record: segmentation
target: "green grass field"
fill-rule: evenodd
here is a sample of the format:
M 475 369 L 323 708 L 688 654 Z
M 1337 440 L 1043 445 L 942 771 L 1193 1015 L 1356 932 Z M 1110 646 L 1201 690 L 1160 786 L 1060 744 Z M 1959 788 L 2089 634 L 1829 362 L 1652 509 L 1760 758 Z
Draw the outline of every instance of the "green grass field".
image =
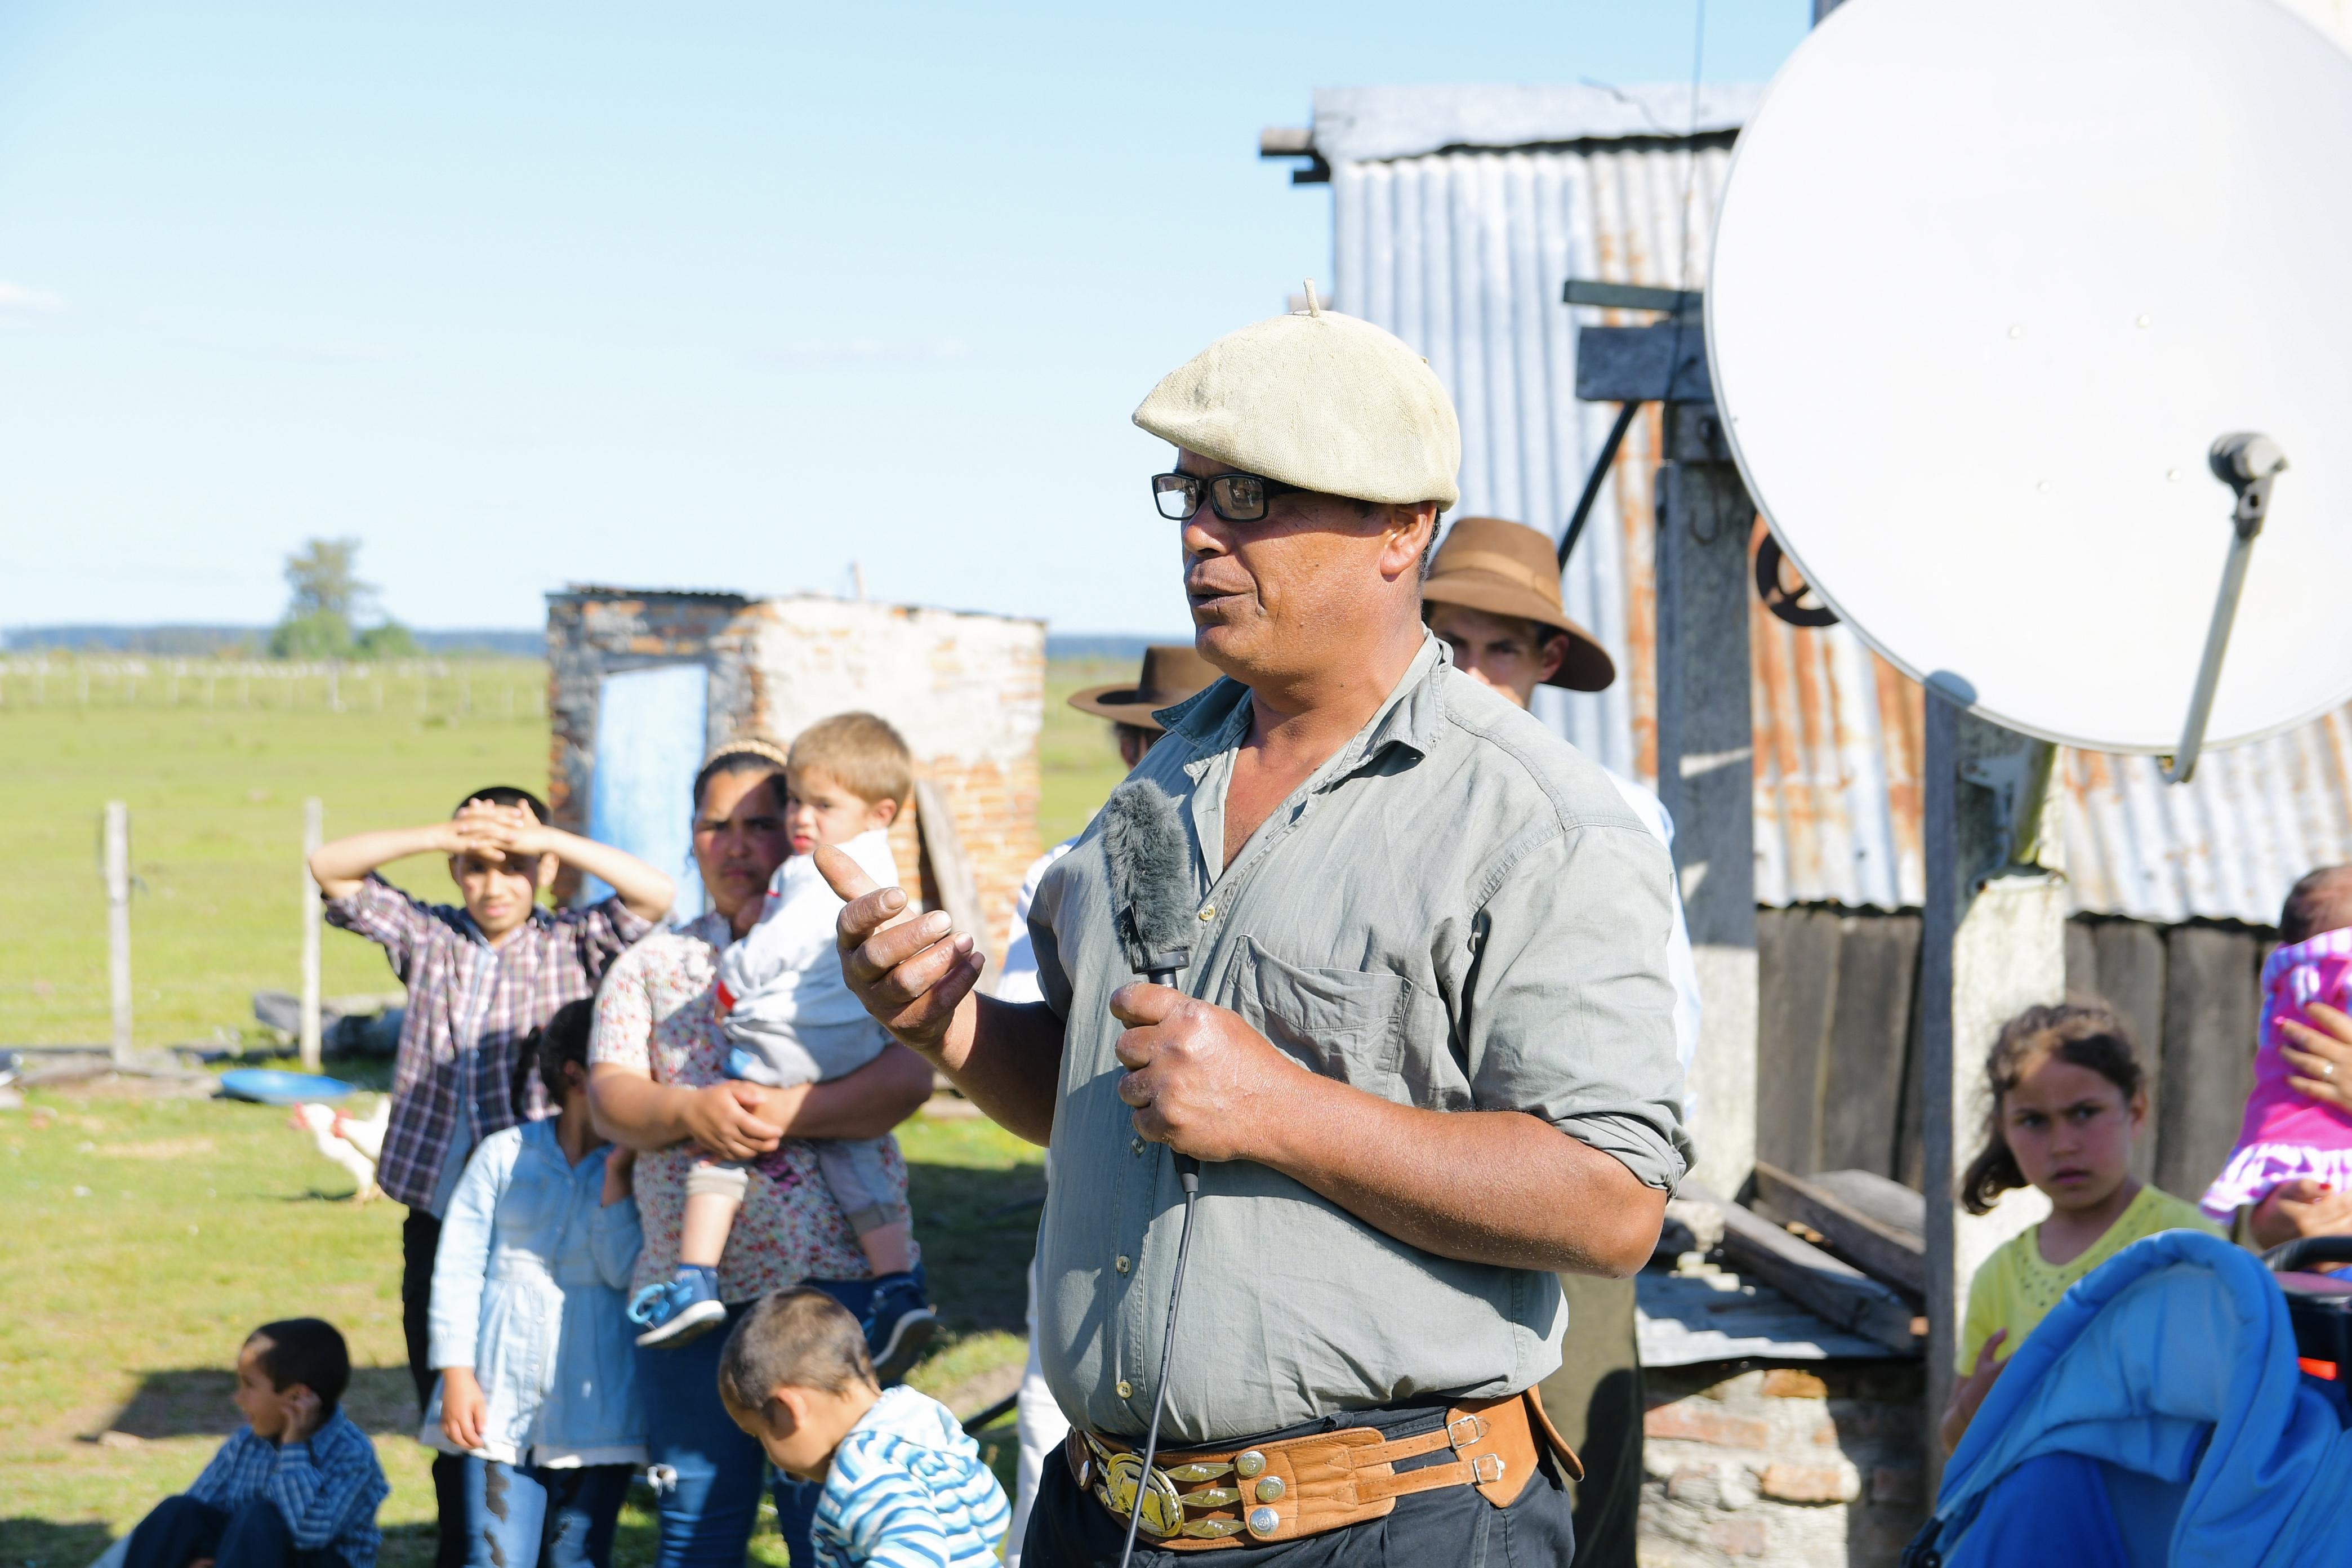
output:
M 0 1327 L 0 1568 L 80 1568 L 160 1497 L 186 1485 L 236 1421 L 226 1369 L 245 1331 L 270 1317 L 316 1312 L 344 1329 L 359 1365 L 348 1405 L 375 1440 L 394 1489 L 383 1512 L 388 1568 L 425 1568 L 433 1506 L 401 1342 L 396 1204 L 350 1205 L 348 1182 L 274 1110 L 224 1100 L 35 1090 L 23 1109 L 0 1112 L 0 1254 L 9 1271 Z M 543 782 L 549 733 L 536 709 L 544 669 L 519 662 L 469 667 L 425 690 L 391 682 L 379 709 L 365 684 L 345 681 L 342 712 L 327 710 L 320 691 L 252 680 L 245 707 L 224 681 L 206 709 L 186 679 L 168 706 L 152 679 L 134 692 L 96 682 L 86 708 L 69 679 L 54 678 L 37 705 L 20 676 L 0 682 L 0 849 L 10 897 L 0 902 L 0 1045 L 96 1042 L 107 1037 L 104 907 L 95 845 L 102 802 L 123 798 L 132 810 L 137 1039 L 145 1047 L 253 1034 L 249 993 L 295 985 L 299 951 L 301 801 L 324 799 L 329 835 L 438 817 L 467 789 L 492 781 Z M 923 1115 L 901 1129 L 928 1270 L 951 1334 L 912 1380 L 970 1415 L 1017 1381 L 1024 1280 L 1043 1183 L 1039 1152 L 983 1121 Z M 1080 828 L 1120 773 L 1105 726 L 1062 705 L 1069 690 L 1129 674 L 1122 666 L 1055 665 L 1049 673 L 1040 831 L 1049 844 Z M 327 994 L 383 992 L 391 982 L 374 949 L 331 931 L 323 949 Z M 653 1527 L 640 1493 L 625 1518 L 619 1561 L 649 1562 Z M 387 868 L 394 879 L 436 897 L 446 872 L 422 859 Z M 1009 1482 L 1009 1425 L 984 1444 Z M 381 1089 L 383 1066 L 335 1066 Z M 755 1559 L 782 1562 L 772 1533 L 754 1542 Z

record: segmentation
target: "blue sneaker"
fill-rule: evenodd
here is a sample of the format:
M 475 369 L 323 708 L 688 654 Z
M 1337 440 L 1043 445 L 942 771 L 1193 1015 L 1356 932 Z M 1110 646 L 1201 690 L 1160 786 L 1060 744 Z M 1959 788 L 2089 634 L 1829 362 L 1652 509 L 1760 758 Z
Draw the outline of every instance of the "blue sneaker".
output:
M 921 1286 L 913 1273 L 897 1273 L 877 1279 L 863 1326 L 877 1381 L 887 1386 L 904 1379 L 940 1332 L 940 1323 L 935 1310 L 926 1302 Z
M 715 1269 L 682 1264 L 673 1279 L 646 1287 L 635 1295 L 626 1310 L 627 1319 L 646 1330 L 636 1337 L 638 1346 L 680 1345 L 717 1326 L 726 1317 L 726 1308 L 718 1297 Z

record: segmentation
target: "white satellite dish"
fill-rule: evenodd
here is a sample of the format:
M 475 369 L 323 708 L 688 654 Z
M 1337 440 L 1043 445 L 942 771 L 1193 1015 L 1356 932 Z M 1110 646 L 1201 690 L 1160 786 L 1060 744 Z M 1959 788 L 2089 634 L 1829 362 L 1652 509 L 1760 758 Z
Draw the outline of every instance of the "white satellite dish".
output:
M 2180 740 L 2232 554 L 2234 493 L 2208 468 L 2208 447 L 2229 432 L 2262 432 L 2285 454 L 2210 702 L 2210 744 L 2248 742 L 2306 721 L 2352 695 L 2352 56 L 2269 0 L 1848 0 L 1798 47 L 1740 138 L 1720 208 L 1706 305 L 1710 368 L 1736 458 L 1774 533 L 1816 590 L 1892 664 L 1993 721 L 2045 739 L 2110 752 L 2172 752 Z

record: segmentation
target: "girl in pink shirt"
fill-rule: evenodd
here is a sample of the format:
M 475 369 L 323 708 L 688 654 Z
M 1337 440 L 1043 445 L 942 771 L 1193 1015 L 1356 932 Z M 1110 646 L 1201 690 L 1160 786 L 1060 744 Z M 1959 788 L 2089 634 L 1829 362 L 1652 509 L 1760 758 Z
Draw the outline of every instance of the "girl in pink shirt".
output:
M 2237 1209 L 2258 1205 L 2275 1189 L 2294 1182 L 2334 1192 L 2352 1190 L 2352 1115 L 2304 1095 L 2290 1084 L 2298 1072 L 2283 1056 L 2284 1021 L 2311 1026 L 2307 1009 L 2314 1002 L 2352 1012 L 2352 868 L 2337 867 L 2313 872 L 2294 885 L 2281 913 L 2280 945 L 2265 963 L 2263 977 L 2263 998 L 2255 1077 L 2236 1148 L 2200 1203 L 2205 1214 L 2226 1226 Z

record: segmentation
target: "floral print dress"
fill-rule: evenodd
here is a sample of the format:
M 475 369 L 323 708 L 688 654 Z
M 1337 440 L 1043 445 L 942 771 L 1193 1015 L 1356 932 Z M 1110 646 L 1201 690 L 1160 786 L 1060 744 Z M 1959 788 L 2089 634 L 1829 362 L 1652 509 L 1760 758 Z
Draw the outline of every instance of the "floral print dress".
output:
M 722 1068 L 730 1044 L 718 1014 L 715 993 L 718 957 L 732 938 L 727 917 L 713 911 L 683 927 L 650 934 L 613 963 L 598 998 L 589 1061 L 646 1073 L 658 1084 L 698 1088 L 729 1081 Z M 787 1139 L 774 1154 L 748 1166 L 751 1185 L 719 1265 L 719 1295 L 729 1304 L 752 1300 L 811 1279 L 862 1279 L 872 1272 L 853 1230 L 818 1170 L 816 1155 L 808 1142 Z M 645 1237 L 634 1275 L 634 1289 L 669 1278 L 677 1267 L 687 1178 L 699 1153 L 692 1143 L 683 1143 L 638 1158 L 634 1183 Z M 903 1202 L 907 1168 L 894 1138 L 883 1140 L 887 1176 Z

